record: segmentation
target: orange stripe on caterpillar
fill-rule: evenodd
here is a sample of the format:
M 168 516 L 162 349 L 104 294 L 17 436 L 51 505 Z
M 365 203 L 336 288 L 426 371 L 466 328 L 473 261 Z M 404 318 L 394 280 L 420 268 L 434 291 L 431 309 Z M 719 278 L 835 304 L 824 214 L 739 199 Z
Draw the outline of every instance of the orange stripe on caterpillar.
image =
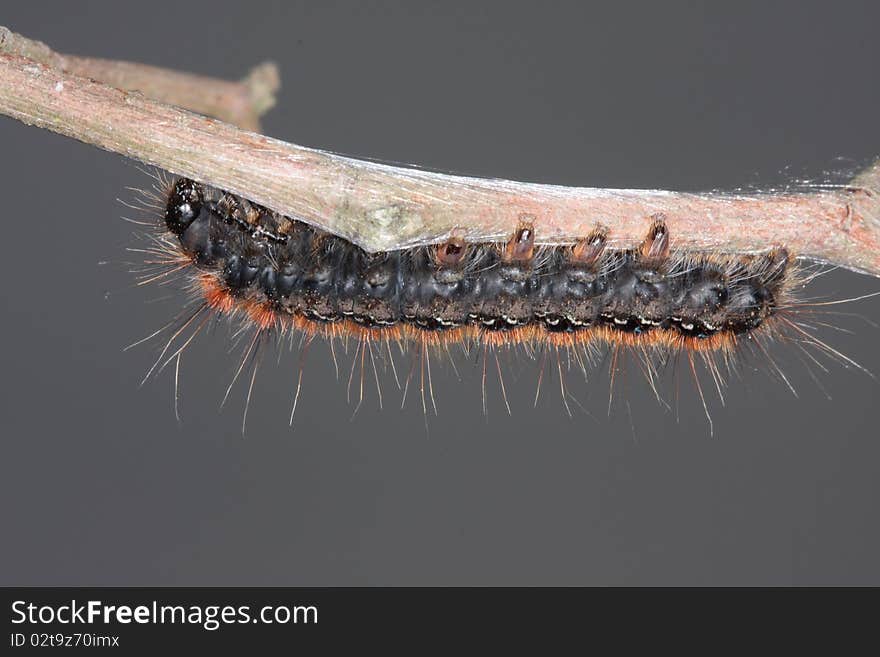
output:
M 228 314 L 241 309 L 259 330 L 299 331 L 311 336 L 332 339 L 349 336 L 359 339 L 408 343 L 419 343 L 432 347 L 442 347 L 460 344 L 486 344 L 497 347 L 507 347 L 519 345 L 538 346 L 545 343 L 561 348 L 576 348 L 592 345 L 612 345 L 706 352 L 718 351 L 731 352 L 736 347 L 737 336 L 731 333 L 719 333 L 706 338 L 697 338 L 681 334 L 675 330 L 664 329 L 639 334 L 622 332 L 608 326 L 597 326 L 570 333 L 548 333 L 540 326 L 525 326 L 503 331 L 488 331 L 472 324 L 444 331 L 426 331 L 409 325 L 398 325 L 379 328 L 365 326 L 349 319 L 330 323 L 317 321 L 308 317 L 279 312 L 266 302 L 242 301 L 236 298 L 211 274 L 202 274 L 199 278 L 203 293 L 211 308 L 221 313 Z

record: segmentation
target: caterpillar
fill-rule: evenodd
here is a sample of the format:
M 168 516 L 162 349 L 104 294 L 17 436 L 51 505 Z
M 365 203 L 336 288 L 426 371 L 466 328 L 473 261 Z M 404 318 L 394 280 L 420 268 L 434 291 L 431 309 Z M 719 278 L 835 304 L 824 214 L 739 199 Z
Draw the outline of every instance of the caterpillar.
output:
M 652 385 L 659 364 L 682 354 L 692 372 L 711 427 L 711 419 L 695 365 L 697 358 L 708 368 L 720 395 L 723 378 L 738 350 L 745 347 L 760 351 L 772 363 L 764 343 L 789 336 L 804 350 L 806 345 L 849 365 L 857 364 L 813 335 L 793 314 L 804 308 L 792 292 L 808 278 L 783 244 L 755 254 L 706 253 L 678 250 L 662 214 L 645 218 L 645 240 L 633 249 L 610 249 L 610 229 L 600 225 L 572 244 L 541 245 L 537 218 L 523 215 L 515 232 L 504 242 L 469 243 L 454 232 L 442 243 L 391 252 L 369 253 L 350 242 L 231 194 L 185 178 L 161 180 L 153 199 L 160 220 L 142 282 L 152 282 L 184 271 L 198 302 L 196 310 L 164 327 L 174 332 L 150 372 L 175 361 L 212 314 L 240 318 L 254 333 L 233 381 L 237 379 L 263 336 L 299 335 L 306 346 L 316 337 L 356 341 L 355 360 L 361 367 L 361 402 L 366 358 L 374 367 L 379 352 L 387 354 L 393 367 L 392 343 L 415 354 L 403 395 L 418 364 L 423 409 L 427 412 L 426 389 L 436 411 L 430 372 L 430 352 L 458 346 L 482 353 L 483 402 L 485 411 L 486 364 L 492 351 L 507 404 L 497 350 L 509 347 L 542 357 L 541 376 L 547 353 L 555 354 L 562 386 L 562 353 L 585 371 L 603 349 L 610 349 L 612 375 L 623 353 L 635 353 Z M 291 421 L 303 382 L 300 368 Z

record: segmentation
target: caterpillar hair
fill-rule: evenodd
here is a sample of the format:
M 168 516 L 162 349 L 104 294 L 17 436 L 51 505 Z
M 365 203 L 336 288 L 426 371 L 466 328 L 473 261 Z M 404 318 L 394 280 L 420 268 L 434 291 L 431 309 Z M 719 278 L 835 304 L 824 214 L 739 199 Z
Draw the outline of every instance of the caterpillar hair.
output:
M 298 338 L 303 350 L 316 338 L 356 344 L 348 391 L 360 367 L 358 407 L 363 400 L 365 370 L 371 366 L 381 398 L 376 360 L 387 358 L 398 380 L 393 351 L 410 352 L 414 357 L 403 387 L 403 396 L 417 376 L 423 410 L 436 409 L 431 372 L 431 353 L 451 356 L 454 347 L 482 358 L 483 407 L 485 412 L 487 365 L 492 360 L 509 410 L 498 351 L 514 350 L 540 360 L 538 392 L 548 358 L 556 364 L 565 408 L 570 412 L 563 370 L 574 364 L 584 372 L 608 353 L 612 378 L 627 354 L 634 355 L 652 388 L 662 365 L 681 358 L 692 375 L 711 426 L 711 418 L 696 366 L 706 368 L 719 394 L 740 350 L 756 351 L 787 381 L 768 351 L 770 341 L 791 342 L 814 362 L 818 353 L 859 368 L 855 362 L 818 338 L 804 317 L 824 304 L 798 300 L 797 292 L 813 276 L 783 244 L 772 245 L 763 253 L 741 254 L 680 250 L 662 214 L 645 217 L 644 239 L 636 248 L 611 248 L 612 231 L 600 224 L 572 244 L 543 245 L 538 242 L 539 224 L 534 216 L 521 216 L 516 231 L 504 242 L 470 242 L 454 232 L 443 243 L 371 254 L 355 244 L 235 195 L 184 178 L 170 179 L 159 173 L 154 193 L 143 194 L 157 218 L 141 283 L 183 278 L 197 304 L 151 336 L 171 333 L 148 376 L 174 362 L 179 369 L 180 356 L 213 315 L 236 320 L 250 337 L 232 383 L 253 362 L 247 397 L 251 397 L 259 351 L 269 339 Z M 299 370 L 290 422 L 301 390 L 303 368 Z

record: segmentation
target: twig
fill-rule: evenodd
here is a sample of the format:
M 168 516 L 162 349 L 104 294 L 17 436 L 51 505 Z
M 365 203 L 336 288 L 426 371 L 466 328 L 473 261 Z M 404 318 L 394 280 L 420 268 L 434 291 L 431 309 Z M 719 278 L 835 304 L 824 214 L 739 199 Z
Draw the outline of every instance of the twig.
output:
M 218 118 L 246 130 L 259 131 L 259 117 L 275 105 L 275 94 L 280 86 L 280 77 L 276 64 L 266 61 L 256 67 L 241 81 L 234 82 L 155 67 L 137 63 L 65 55 L 52 51 L 46 44 L 21 36 L 0 25 L 0 53 L 23 56 L 68 74 L 91 79 L 122 90 L 138 91 L 155 100 Z
M 653 214 L 664 213 L 676 247 L 741 252 L 758 252 L 782 244 L 797 255 L 880 276 L 880 161 L 855 178 L 847 189 L 809 193 L 752 195 L 688 194 L 660 191 L 575 188 L 461 177 L 365 162 L 275 140 L 210 119 L 41 64 L 20 52 L 0 54 L 0 113 L 221 188 L 351 240 L 370 251 L 381 251 L 440 241 L 455 231 L 472 240 L 502 239 L 509 235 L 523 215 L 533 215 L 538 242 L 567 243 L 587 234 L 598 222 L 607 226 L 614 246 L 632 246 L 642 239 Z

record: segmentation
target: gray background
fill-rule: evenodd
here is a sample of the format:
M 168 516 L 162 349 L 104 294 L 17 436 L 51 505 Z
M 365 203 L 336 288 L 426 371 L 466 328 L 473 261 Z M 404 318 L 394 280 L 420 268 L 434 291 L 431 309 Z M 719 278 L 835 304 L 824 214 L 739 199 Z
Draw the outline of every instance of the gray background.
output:
M 201 339 L 182 364 L 182 423 L 173 418 L 169 373 L 139 389 L 138 382 L 156 353 L 154 344 L 123 353 L 122 348 L 165 322 L 183 296 L 151 303 L 164 292 L 134 288 L 125 264 L 133 226 L 119 220 L 124 187 L 149 182 L 132 162 L 2 118 L 3 239 L 0 515 L 3 584 L 188 585 L 553 584 L 880 584 L 878 382 L 835 365 L 819 377 L 828 399 L 788 347 L 774 350 L 800 393 L 798 400 L 751 359 L 722 406 L 712 399 L 716 433 L 711 438 L 692 384 L 681 381 L 680 419 L 659 407 L 632 367 L 620 394 L 629 401 L 606 417 L 607 378 L 569 382 L 590 413 L 567 419 L 554 386 L 548 386 L 538 410 L 530 409 L 537 367 L 523 360 L 507 367 L 514 417 L 506 416 L 494 380 L 490 380 L 489 418 L 481 415 L 478 369 L 460 359 L 464 383 L 438 365 L 434 371 L 440 412 L 426 433 L 419 403 L 399 412 L 388 376 L 384 381 L 388 409 L 379 412 L 372 392 L 355 418 L 323 347 L 312 350 L 295 431 L 286 427 L 296 358 L 265 359 L 244 438 L 239 430 L 245 388 L 238 385 L 227 408 L 216 410 L 234 364 L 226 329 Z M 842 155 L 861 163 L 880 153 L 878 3 L 605 3 L 409 3 L 405 4 L 108 2 L 4 2 L 1 23 L 65 52 L 130 59 L 234 79 L 265 57 L 279 61 L 285 79 L 278 106 L 264 121 L 271 136 L 335 151 L 473 174 L 575 185 L 701 189 L 778 184 L 803 171 L 821 176 Z M 821 333 L 869 368 L 880 371 L 879 328 L 852 316 L 832 320 L 854 331 Z M 840 297 L 878 291 L 877 280 L 835 271 L 815 283 L 811 295 Z M 880 298 L 842 308 L 880 321 Z M 672 400 L 675 384 L 668 377 L 663 389 Z

